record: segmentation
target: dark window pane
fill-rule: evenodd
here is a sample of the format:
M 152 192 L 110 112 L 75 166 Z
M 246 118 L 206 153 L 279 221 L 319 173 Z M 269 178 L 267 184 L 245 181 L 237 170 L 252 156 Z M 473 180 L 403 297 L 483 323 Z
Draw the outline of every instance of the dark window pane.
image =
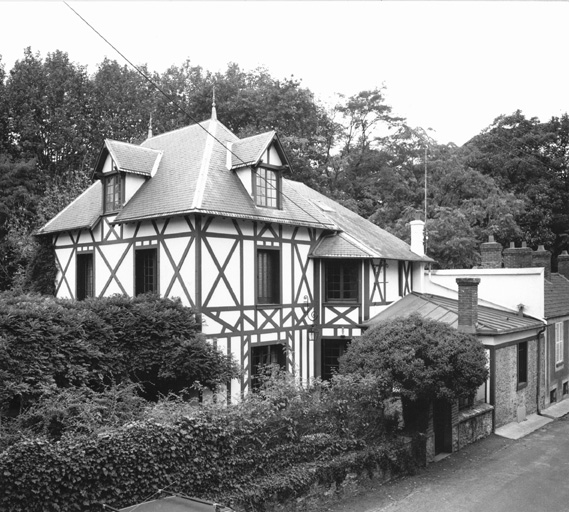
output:
M 322 340 L 322 367 L 321 376 L 323 380 L 330 380 L 335 371 L 337 371 L 339 364 L 339 359 L 345 352 L 347 345 L 347 340 L 343 339 L 337 339 L 333 340 Z
M 94 293 L 94 285 L 93 262 L 93 254 L 89 253 L 90 254 L 78 254 L 77 259 L 76 293 L 77 300 L 83 300 L 88 297 L 93 297 Z
M 523 342 L 518 344 L 518 383 L 520 384 L 527 383 L 527 374 L 528 352 L 528 346 L 527 342 Z
M 259 249 L 257 252 L 257 302 L 260 304 L 276 304 L 280 303 L 280 252 L 276 250 L 265 250 Z
M 135 258 L 135 295 L 146 293 L 157 292 L 158 273 L 157 264 L 157 249 L 147 249 L 145 250 L 137 250 Z
M 330 301 L 336 301 L 340 300 L 349 301 L 357 301 L 358 297 L 358 268 L 359 262 L 350 260 L 331 260 L 326 262 L 326 299 Z
M 269 345 L 254 347 L 251 348 L 251 384 L 253 389 L 258 388 L 261 384 L 262 380 L 260 377 L 263 373 L 264 369 L 270 365 L 278 365 L 281 369 L 286 369 L 286 353 L 282 344 L 272 344 L 274 345 Z
M 109 176 L 105 178 L 105 212 L 112 212 L 117 210 L 121 208 L 122 204 L 122 182 L 120 174 L 114 174 L 116 175 Z

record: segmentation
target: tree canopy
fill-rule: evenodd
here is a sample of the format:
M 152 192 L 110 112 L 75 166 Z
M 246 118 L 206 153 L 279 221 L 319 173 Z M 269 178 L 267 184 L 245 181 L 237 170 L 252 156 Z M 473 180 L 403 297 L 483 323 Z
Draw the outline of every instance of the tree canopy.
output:
M 474 335 L 462 333 L 444 323 L 424 318 L 416 314 L 383 322 L 369 329 L 360 337 L 353 340 L 345 354 L 340 359 L 340 374 L 372 375 L 379 378 L 387 389 L 391 389 L 398 392 L 402 398 L 404 418 L 407 424 L 416 425 L 418 420 L 424 423 L 425 417 L 420 417 L 425 411 L 425 405 L 435 400 L 451 401 L 459 398 L 473 395 L 478 387 L 484 383 L 488 375 L 486 355 L 483 346 Z
M 231 62 L 224 71 L 211 72 L 188 60 L 159 74 L 141 65 L 143 72 L 155 82 L 157 89 L 133 69 L 105 58 L 91 74 L 59 49 L 44 57 L 28 48 L 10 71 L 0 64 L 0 289 L 26 287 L 28 267 L 39 251 L 31 234 L 90 184 L 95 161 L 105 138 L 138 143 L 146 138 L 151 119 L 154 135 L 209 118 L 214 87 L 218 118 L 240 137 L 272 129 L 278 130 L 292 165 L 286 177 L 306 183 L 403 239 L 409 241 L 408 222 L 427 212 L 428 253 L 441 268 L 470 267 L 479 264 L 478 246 L 492 235 L 502 244 L 525 241 L 531 246 L 543 244 L 556 255 L 569 247 L 569 119 L 567 114 L 545 122 L 526 118 L 520 111 L 498 117 L 492 124 L 461 147 L 438 144 L 425 129 L 408 125 L 404 118 L 394 115 L 385 98 L 385 87 L 368 88 L 348 97 L 338 96 L 335 104 L 324 106 L 298 78 L 275 78 L 264 68 L 246 70 Z M 424 200 L 425 173 L 427 177 L 427 206 Z
M 451 400 L 470 395 L 484 382 L 487 376 L 486 358 L 483 346 L 475 336 L 459 332 L 446 324 L 414 315 L 404 318 L 399 318 L 381 323 L 365 332 L 361 337 L 353 340 L 345 354 L 340 359 L 340 372 L 381 376 L 404 397 L 412 401 L 442 399 Z

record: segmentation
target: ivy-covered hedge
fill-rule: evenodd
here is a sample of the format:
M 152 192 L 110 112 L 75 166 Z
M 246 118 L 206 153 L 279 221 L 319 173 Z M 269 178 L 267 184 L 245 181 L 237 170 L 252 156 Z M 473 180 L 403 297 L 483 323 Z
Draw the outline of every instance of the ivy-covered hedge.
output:
M 368 472 L 378 467 L 391 471 L 406 472 L 413 466 L 411 458 L 387 434 L 381 396 L 374 391 L 378 387 L 369 379 L 342 377 L 330 384 L 316 385 L 308 389 L 297 388 L 285 376 L 237 405 L 224 407 L 216 405 L 187 409 L 191 415 L 156 416 L 121 427 L 106 435 L 85 438 L 65 437 L 56 443 L 37 440 L 16 443 L 0 455 L 0 510 L 21 511 L 102 511 L 104 503 L 118 509 L 147 499 L 156 491 L 163 489 L 234 505 L 238 510 L 263 510 L 266 503 L 275 499 L 286 500 L 301 494 L 314 484 L 340 482 L 348 472 Z M 356 427 L 358 422 L 380 424 L 367 435 L 358 435 L 365 429 Z
M 206 386 L 227 381 L 239 373 L 235 362 L 215 349 L 199 334 L 200 324 L 192 310 L 182 305 L 180 301 L 150 296 L 131 298 L 120 296 L 82 301 L 57 300 L 38 295 L 19 295 L 4 292 L 0 298 L 0 409 L 27 407 L 53 389 L 85 386 L 98 391 L 113 383 L 129 380 L 143 383 L 149 396 L 187 387 L 197 381 Z

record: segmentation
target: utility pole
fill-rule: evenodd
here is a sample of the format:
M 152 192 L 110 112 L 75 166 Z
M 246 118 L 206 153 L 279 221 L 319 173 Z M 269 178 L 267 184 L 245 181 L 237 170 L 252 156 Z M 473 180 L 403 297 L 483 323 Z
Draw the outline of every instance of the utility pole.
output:
M 424 220 L 425 224 L 424 231 L 424 239 L 425 255 L 427 252 L 428 235 L 427 224 L 427 157 L 428 147 L 429 146 L 425 145 L 424 166 Z

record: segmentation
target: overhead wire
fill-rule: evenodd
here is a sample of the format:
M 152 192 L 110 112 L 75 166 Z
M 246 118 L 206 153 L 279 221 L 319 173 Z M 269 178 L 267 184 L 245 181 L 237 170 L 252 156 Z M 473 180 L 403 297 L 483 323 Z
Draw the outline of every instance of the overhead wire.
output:
M 157 84 L 138 66 L 137 66 L 129 59 L 114 45 L 105 37 L 90 23 L 73 8 L 69 4 L 66 0 L 62 0 L 64 4 L 116 52 L 135 70 L 149 83 L 172 104 L 178 108 L 183 113 L 193 122 L 206 132 L 207 136 L 211 137 L 219 144 L 231 154 L 241 163 L 246 166 L 247 164 L 241 158 L 241 157 L 224 144 L 225 143 L 209 131 L 202 123 L 197 121 L 189 112 L 172 97 L 168 94 Z M 281 190 L 280 194 L 289 201 L 319 224 L 322 224 L 322 221 L 309 212 Z M 278 193 L 279 189 L 264 177 L 257 173 L 257 176 Z

